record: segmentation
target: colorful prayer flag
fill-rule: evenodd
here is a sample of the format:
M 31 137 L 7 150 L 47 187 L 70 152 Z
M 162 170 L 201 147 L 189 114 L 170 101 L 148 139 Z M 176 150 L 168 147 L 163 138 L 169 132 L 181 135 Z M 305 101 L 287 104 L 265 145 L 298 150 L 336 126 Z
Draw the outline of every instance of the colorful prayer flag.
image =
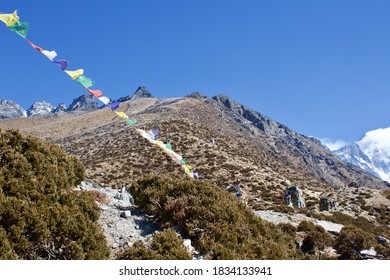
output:
M 76 80 L 77 82 L 86 88 L 93 86 L 96 83 L 93 80 L 83 75 L 79 77 Z
M 69 65 L 69 61 L 67 60 L 62 59 L 58 59 L 55 61 L 52 62 L 54 63 L 58 66 L 63 70 L 65 70 L 68 65 Z
M 123 112 L 115 112 L 117 115 L 123 119 L 129 119 L 129 117 Z
M 114 103 L 106 104 L 107 108 L 108 107 L 113 111 L 114 111 L 119 108 L 120 104 L 120 102 L 112 102 Z
M 19 17 L 17 16 L 17 12 L 16 10 L 11 14 L 0 14 L 0 20 L 4 22 L 5 23 L 7 27 L 9 27 L 13 25 L 19 21 Z
M 69 71 L 65 70 L 66 73 L 74 80 L 75 80 L 84 74 L 84 70 L 83 69 L 79 69 L 74 71 Z
M 128 119 L 124 119 L 124 121 L 125 121 L 130 125 L 134 125 L 138 123 L 138 121 L 136 120 Z
M 106 105 L 110 103 L 110 99 L 109 98 L 105 96 L 100 96 L 102 97 L 98 97 L 99 100 Z
M 57 54 L 54 50 L 52 51 L 43 50 L 41 51 L 49 60 L 53 61 L 53 60 L 57 55 Z
M 21 22 L 19 21 L 14 24 L 14 25 L 8 27 L 12 30 L 24 38 L 26 37 L 28 30 L 29 26 L 28 22 Z
M 92 90 L 88 88 L 85 89 L 89 92 L 89 93 L 97 98 L 102 96 L 103 95 L 101 91 L 99 90 Z
M 43 50 L 43 49 L 37 46 L 27 39 L 25 38 L 26 41 L 34 48 L 38 51 L 42 52 Z

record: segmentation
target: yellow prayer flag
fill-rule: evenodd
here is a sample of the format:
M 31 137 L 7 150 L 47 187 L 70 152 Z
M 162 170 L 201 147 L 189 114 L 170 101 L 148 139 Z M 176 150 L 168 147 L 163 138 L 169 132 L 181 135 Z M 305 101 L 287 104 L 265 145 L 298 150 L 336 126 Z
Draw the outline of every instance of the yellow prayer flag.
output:
M 74 71 L 69 71 L 65 70 L 64 72 L 66 72 L 73 80 L 77 80 L 76 79 L 84 74 L 84 70 L 83 69 L 79 69 Z
M 124 119 L 129 119 L 129 118 L 125 113 L 121 112 L 119 112 L 115 111 L 116 114 L 120 117 Z
M 19 21 L 19 18 L 17 14 L 17 12 L 15 9 L 14 13 L 10 14 L 0 14 L 0 20 L 2 21 L 9 27 L 13 25 Z

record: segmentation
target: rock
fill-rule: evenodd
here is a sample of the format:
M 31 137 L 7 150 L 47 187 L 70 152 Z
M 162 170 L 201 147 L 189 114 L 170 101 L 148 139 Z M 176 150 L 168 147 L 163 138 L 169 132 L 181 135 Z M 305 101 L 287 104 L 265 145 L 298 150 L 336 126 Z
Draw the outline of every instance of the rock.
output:
M 30 116 L 38 116 L 47 115 L 51 113 L 53 111 L 54 107 L 49 102 L 45 101 L 40 101 L 42 102 L 37 102 L 33 103 L 29 109 L 27 111 L 27 115 Z
M 3 99 L 0 98 L 0 119 L 10 118 L 14 118 L 27 117 L 27 112 L 19 105 L 12 101 L 7 100 Z
M 390 244 L 390 240 L 382 236 L 377 236 L 376 238 L 378 243 L 382 244 L 383 245 Z
M 98 109 L 99 108 L 98 103 L 97 103 L 92 95 L 87 95 L 85 94 L 73 100 L 73 101 L 68 108 L 67 111 L 93 111 Z
M 131 211 L 129 210 L 127 210 L 123 212 L 120 214 L 120 217 L 125 218 L 130 218 L 131 216 Z
M 193 92 L 195 93 L 192 93 L 186 96 L 186 97 L 191 98 L 202 100 L 207 99 L 208 97 L 198 92 Z

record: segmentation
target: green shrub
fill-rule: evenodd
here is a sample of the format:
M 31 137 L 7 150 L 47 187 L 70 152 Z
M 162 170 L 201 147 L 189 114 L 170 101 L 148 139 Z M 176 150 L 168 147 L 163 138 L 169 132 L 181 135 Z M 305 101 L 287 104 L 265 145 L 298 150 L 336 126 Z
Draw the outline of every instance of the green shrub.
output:
M 0 245 L 0 259 L 103 259 L 109 257 L 109 250 L 103 235 L 97 224 L 100 213 L 99 209 L 89 193 L 74 191 L 72 188 L 84 179 L 84 167 L 76 157 L 66 155 L 61 148 L 55 145 L 51 145 L 32 137 L 24 137 L 18 131 L 12 131 L 0 132 Z
M 341 231 L 339 236 L 336 241 L 336 247 L 337 251 L 340 255 L 340 259 L 360 259 L 360 251 L 375 245 L 375 240 L 373 235 L 353 226 L 345 226 Z
M 172 229 L 168 229 L 161 232 L 155 233 L 153 235 L 153 239 L 150 248 L 147 247 L 140 241 L 135 242 L 132 246 L 126 249 L 118 255 L 117 259 L 136 260 L 188 260 L 192 259 L 192 258 L 183 243 L 183 240 L 177 236 L 176 232 Z
M 333 245 L 334 240 L 330 234 L 326 232 L 324 228 L 318 225 L 313 224 L 312 222 L 307 221 L 303 221 L 298 225 L 297 230 L 306 232 L 306 235 L 302 242 L 301 250 L 305 253 L 311 254 L 315 254 L 325 249 L 325 247 Z
M 220 189 L 214 185 L 198 180 L 193 180 L 181 177 L 166 177 L 148 176 L 131 184 L 131 191 L 137 204 L 147 212 L 155 216 L 158 222 L 163 225 L 180 229 L 182 235 L 190 238 L 194 247 L 208 259 L 293 259 L 298 257 L 293 238 L 281 232 L 280 228 L 257 217 L 239 201 L 224 190 Z

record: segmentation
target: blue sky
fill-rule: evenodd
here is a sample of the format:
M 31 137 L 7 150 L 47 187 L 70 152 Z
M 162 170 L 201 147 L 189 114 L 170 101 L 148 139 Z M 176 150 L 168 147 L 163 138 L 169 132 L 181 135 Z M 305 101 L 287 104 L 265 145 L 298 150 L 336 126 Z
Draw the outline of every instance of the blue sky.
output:
M 84 68 L 85 75 L 97 82 L 91 89 L 100 89 L 107 96 L 115 99 L 133 93 L 139 85 L 145 86 L 157 97 L 178 97 L 197 91 L 210 97 L 223 93 L 291 128 L 300 133 L 318 138 L 328 138 L 330 142 L 338 141 L 351 142 L 357 140 L 367 131 L 390 126 L 390 1 L 328 0 L 324 1 L 230 0 L 157 1 L 147 0 L 52 1 L 46 0 L 0 1 L 0 12 L 9 13 L 16 9 L 22 21 L 29 21 L 30 29 L 27 38 L 45 50 L 56 50 L 58 57 L 70 60 L 69 70 Z M 47 59 L 28 45 L 23 39 L 0 22 L 0 97 L 15 101 L 26 109 L 35 101 L 47 100 L 54 105 L 64 101 L 68 106 L 73 99 L 87 92 Z

